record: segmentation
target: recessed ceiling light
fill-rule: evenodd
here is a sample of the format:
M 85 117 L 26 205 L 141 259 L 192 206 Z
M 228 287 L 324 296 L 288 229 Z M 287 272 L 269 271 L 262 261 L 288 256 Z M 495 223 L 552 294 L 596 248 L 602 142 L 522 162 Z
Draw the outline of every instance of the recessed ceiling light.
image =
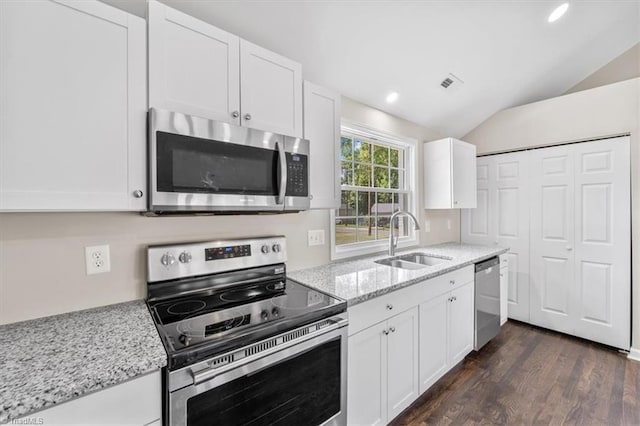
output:
M 393 103 L 398 99 L 399 95 L 397 92 L 392 92 L 387 95 L 386 100 L 387 103 Z
M 563 4 L 559 6 L 550 14 L 548 18 L 548 22 L 550 23 L 554 22 L 560 18 L 565 14 L 569 7 L 569 3 L 563 3 Z

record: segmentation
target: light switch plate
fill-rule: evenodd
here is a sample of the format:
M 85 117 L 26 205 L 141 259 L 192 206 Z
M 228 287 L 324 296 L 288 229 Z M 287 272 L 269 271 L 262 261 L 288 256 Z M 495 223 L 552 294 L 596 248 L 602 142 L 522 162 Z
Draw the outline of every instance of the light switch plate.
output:
M 308 233 L 308 246 L 313 246 L 324 245 L 325 243 L 325 235 L 324 230 L 320 229 L 321 230 L 309 230 Z
M 87 275 L 97 274 L 110 272 L 110 258 L 109 245 L 102 245 L 98 246 L 91 246 L 85 247 L 85 257 L 86 271 Z

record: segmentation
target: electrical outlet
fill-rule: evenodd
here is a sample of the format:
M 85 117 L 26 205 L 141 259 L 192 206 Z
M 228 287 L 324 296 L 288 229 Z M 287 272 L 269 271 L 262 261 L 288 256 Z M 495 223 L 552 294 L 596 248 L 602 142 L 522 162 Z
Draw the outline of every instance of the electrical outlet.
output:
M 325 235 L 324 230 L 320 229 L 322 230 L 309 230 L 308 233 L 308 246 L 313 246 L 324 245 L 325 243 Z
M 102 245 L 98 246 L 91 246 L 85 247 L 85 255 L 86 271 L 87 275 L 97 274 L 110 272 L 110 260 L 109 245 Z

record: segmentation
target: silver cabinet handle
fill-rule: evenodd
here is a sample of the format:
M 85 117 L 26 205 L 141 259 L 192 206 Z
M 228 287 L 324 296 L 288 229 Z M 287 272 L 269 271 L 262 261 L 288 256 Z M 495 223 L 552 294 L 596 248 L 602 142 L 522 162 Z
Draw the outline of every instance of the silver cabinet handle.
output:
M 395 332 L 395 327 L 391 327 L 390 330 L 391 332 Z
M 501 272 L 500 275 L 500 277 L 503 277 L 504 276 Z
M 454 205 L 457 205 L 458 203 L 458 201 L 454 201 Z
M 452 296 L 453 301 L 456 301 L 457 299 L 458 298 L 454 296 L 453 298 Z
M 144 194 L 142 190 L 136 190 L 133 192 L 133 196 L 136 198 L 142 198 Z
M 239 115 L 239 111 L 233 111 L 231 114 L 233 118 L 238 118 L 240 114 Z
M 393 309 L 393 305 L 391 304 L 387 304 L 386 307 L 387 310 L 391 310 Z
M 383 334 L 386 335 L 390 334 L 389 333 L 389 330 L 383 330 Z
M 455 285 L 455 280 L 450 280 L 450 284 L 453 285 Z
M 572 246 L 567 246 L 566 249 L 568 251 L 572 251 L 573 250 Z
M 251 114 L 248 113 L 244 115 L 244 119 L 247 121 L 251 120 L 252 118 Z

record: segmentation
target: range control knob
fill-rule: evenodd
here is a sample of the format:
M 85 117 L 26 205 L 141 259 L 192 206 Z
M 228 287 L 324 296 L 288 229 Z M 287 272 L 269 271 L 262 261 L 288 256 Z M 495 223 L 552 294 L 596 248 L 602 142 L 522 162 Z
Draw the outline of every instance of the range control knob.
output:
M 273 244 L 272 248 L 273 252 L 278 253 L 281 251 L 281 245 L 277 243 L 275 244 Z
M 269 314 L 267 310 L 263 310 L 260 315 L 262 320 L 267 320 L 269 318 Z
M 276 307 L 274 307 L 271 312 L 272 317 L 276 318 L 280 316 L 280 310 Z
M 181 254 L 180 252 L 179 258 L 178 258 L 181 263 L 190 263 L 192 260 L 192 256 L 190 252 L 184 251 Z
M 191 341 L 191 337 L 185 334 L 181 334 L 178 339 L 184 346 L 188 346 L 189 345 Z
M 270 250 L 269 246 L 265 244 L 261 248 L 261 252 L 265 254 L 267 254 L 271 251 Z
M 168 253 L 163 254 L 160 260 L 162 264 L 163 265 L 167 267 L 171 266 L 171 265 L 175 264 L 176 260 L 174 256 L 171 254 L 167 252 Z

